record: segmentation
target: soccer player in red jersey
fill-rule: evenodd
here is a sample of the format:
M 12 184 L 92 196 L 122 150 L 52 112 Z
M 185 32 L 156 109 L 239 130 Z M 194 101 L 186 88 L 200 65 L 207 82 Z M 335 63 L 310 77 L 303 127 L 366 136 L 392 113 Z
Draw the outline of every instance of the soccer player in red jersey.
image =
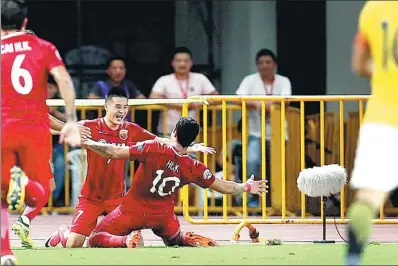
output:
M 29 226 L 31 221 L 38 215 L 47 202 L 46 200 L 41 206 L 32 207 L 26 206 L 22 214 L 17 221 L 13 223 L 11 228 L 14 232 L 21 240 L 23 247 L 28 248 L 34 248 L 34 243 L 30 236 Z M 61 121 L 50 115 L 48 115 L 50 122 L 50 133 L 59 135 L 62 130 L 64 123 Z M 56 186 L 54 178 L 51 172 L 48 176 L 50 177 L 50 194 L 54 190 Z M 82 126 L 79 126 L 79 130 L 81 134 L 90 134 L 86 127 Z M 34 35 L 36 34 L 30 30 L 25 30 L 25 32 Z M 50 195 L 46 196 L 47 200 Z M 49 157 L 49 162 L 51 159 Z
M 51 147 L 49 131 L 48 108 L 45 101 L 47 93 L 46 86 L 47 76 L 49 72 L 58 83 L 62 97 L 65 101 L 68 122 L 64 128 L 60 139 L 73 146 L 80 146 L 80 137 L 76 121 L 76 113 L 74 103 L 75 93 L 72 81 L 55 46 L 48 42 L 33 35 L 25 33 L 27 22 L 27 9 L 23 0 L 2 0 L 1 5 L 1 94 L 1 115 L 2 125 L 1 148 L 2 180 L 1 189 L 6 198 L 2 198 L 2 231 L 1 258 L 2 264 L 16 264 L 15 259 L 9 247 L 8 230 L 8 217 L 7 208 L 14 210 L 22 206 L 24 197 L 27 205 L 32 207 L 41 205 L 46 202 L 50 192 L 48 176 L 51 171 L 49 162 Z
M 85 182 L 82 189 L 78 204 L 72 219 L 71 227 L 63 225 L 49 236 L 45 244 L 46 247 L 52 247 L 56 246 L 61 242 L 62 246 L 67 247 L 82 247 L 87 236 L 89 236 L 97 224 L 98 216 L 112 212 L 122 201 L 125 193 L 124 178 L 125 160 L 118 160 L 105 158 L 88 149 L 87 154 L 87 160 L 88 168 Z M 133 143 L 140 142 L 146 140 L 153 140 L 164 143 L 171 142 L 171 140 L 157 137 L 151 133 L 134 123 L 131 123 L 124 120 L 128 111 L 128 96 L 122 88 L 114 87 L 109 92 L 105 100 L 106 102 L 105 107 L 106 113 L 105 117 L 92 120 L 87 120 L 78 122 L 91 129 L 91 135 L 93 139 L 101 143 L 105 143 L 117 147 L 127 147 Z M 195 152 L 213 153 L 214 149 L 205 147 L 200 144 L 189 150 Z
M 22 247 L 29 248 L 34 248 L 34 243 L 30 235 L 30 225 L 32 221 L 41 211 L 47 202 L 47 200 L 45 204 L 44 202 L 41 206 L 32 207 L 26 206 L 21 216 L 13 223 L 11 228 L 17 236 L 21 239 Z M 50 130 L 51 134 L 55 135 L 59 135 L 65 123 L 50 115 L 48 115 L 50 122 Z M 79 126 L 79 130 L 81 135 L 85 137 L 91 138 L 91 133 L 90 128 L 80 125 Z M 52 173 L 49 175 L 50 179 L 50 187 L 52 193 L 56 187 L 54 177 L 53 177 Z M 47 198 L 48 199 L 50 195 L 48 195 Z
M 132 184 L 123 201 L 114 211 L 109 214 L 97 225 L 89 239 L 89 246 L 94 247 L 127 247 L 132 248 L 139 247 L 143 243 L 141 234 L 139 230 L 147 228 L 152 230 L 157 236 L 161 237 L 167 246 L 215 246 L 219 245 L 213 240 L 193 233 L 185 233 L 181 232 L 179 220 L 174 213 L 174 204 L 179 188 L 191 183 L 196 184 L 203 188 L 209 188 L 224 194 L 241 194 L 245 192 L 261 195 L 267 189 L 266 180 L 254 181 L 252 176 L 246 183 L 240 184 L 215 178 L 211 171 L 202 163 L 194 159 L 187 154 L 187 148 L 195 139 L 199 132 L 199 126 L 194 119 L 185 117 L 180 119 L 172 133 L 173 144 L 168 145 L 153 141 L 147 141 L 129 146 L 116 146 L 87 139 L 82 141 L 84 146 L 108 159 L 113 160 L 122 159 L 139 160 L 141 163 L 133 179 Z

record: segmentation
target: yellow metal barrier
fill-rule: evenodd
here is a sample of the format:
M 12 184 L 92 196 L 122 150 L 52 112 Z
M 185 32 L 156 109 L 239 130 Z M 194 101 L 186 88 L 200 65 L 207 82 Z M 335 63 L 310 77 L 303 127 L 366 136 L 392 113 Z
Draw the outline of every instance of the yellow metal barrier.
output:
M 214 155 L 196 154 L 197 158 L 202 161 L 215 173 L 217 160 L 222 163 L 222 175 L 224 179 L 231 179 L 233 174 L 231 161 L 232 157 L 232 146 L 227 144 L 234 139 L 241 139 L 243 152 L 243 182 L 247 177 L 246 163 L 249 130 L 247 119 L 242 120 L 242 136 L 236 131 L 232 118 L 238 115 L 245 119 L 251 109 L 247 104 L 253 100 L 262 102 L 260 110 L 262 127 L 261 138 L 265 139 L 266 134 L 266 115 L 270 114 L 271 126 L 272 130 L 271 135 L 270 163 L 271 167 L 271 207 L 267 207 L 266 198 L 263 194 L 258 208 L 248 207 L 247 195 L 244 195 L 241 206 L 234 205 L 234 196 L 224 195 L 220 198 L 210 189 L 203 190 L 195 186 L 188 186 L 182 190 L 175 209 L 177 213 L 183 212 L 188 221 L 195 223 L 238 223 L 245 221 L 252 223 L 320 223 L 322 219 L 314 217 L 320 215 L 322 218 L 320 200 L 309 198 L 297 190 L 296 179 L 299 171 L 306 167 L 305 155 L 318 164 L 338 163 L 345 166 L 350 174 L 352 168 L 360 122 L 363 116 L 364 106 L 368 96 L 281 97 L 269 96 L 265 97 L 211 96 L 202 98 L 179 99 L 179 104 L 184 104 L 183 112 L 187 114 L 189 102 L 208 100 L 212 104 L 204 105 L 198 109 L 203 111 L 203 123 L 201 133 L 197 140 L 217 149 L 218 154 Z M 158 99 L 155 105 L 152 100 L 130 100 L 132 121 L 135 121 L 134 110 L 144 110 L 148 111 L 147 120 L 147 129 L 151 131 L 153 112 L 158 111 L 163 112 L 167 111 L 167 105 L 159 104 L 165 99 Z M 53 202 L 50 198 L 48 206 L 44 211 L 71 212 L 75 209 L 71 204 L 69 191 L 72 184 L 69 174 L 68 163 L 66 162 L 65 188 L 65 207 L 53 207 Z M 77 100 L 76 104 L 83 120 L 87 111 L 96 111 L 98 116 L 102 116 L 104 100 Z M 341 192 L 341 214 L 338 223 L 345 223 L 345 209 L 353 196 L 347 185 Z M 344 122 L 344 104 L 348 101 L 359 101 L 358 113 L 350 113 L 348 119 Z M 305 116 L 305 102 L 319 102 L 321 110 L 319 115 Z M 388 207 L 389 202 L 386 209 L 381 208 L 381 219 L 375 222 L 382 223 L 395 223 L 398 221 L 385 218 L 387 214 L 396 213 L 396 209 Z M 339 101 L 339 112 L 335 113 L 325 112 L 325 105 L 331 101 Z M 266 147 L 265 142 L 261 142 L 261 162 L 266 162 Z M 51 100 L 47 102 L 50 106 L 63 106 L 63 100 Z M 261 163 L 260 169 L 261 177 L 265 179 L 267 170 L 265 163 Z M 287 119 L 289 141 L 284 141 L 284 123 Z M 288 107 L 285 104 L 291 102 L 300 102 L 299 108 Z M 269 111 L 266 107 L 266 101 L 285 103 L 272 105 Z M 130 162 L 130 179 L 134 173 L 134 163 Z M 306 138 L 319 143 L 318 148 L 313 144 L 306 143 Z M 68 147 L 65 147 L 65 158 L 67 162 Z M 84 181 L 84 166 L 81 173 Z M 194 215 L 203 216 L 203 219 L 194 217 Z M 214 214 L 221 217 L 213 220 Z M 83 152 L 81 161 L 85 161 Z M 212 124 L 207 123 L 211 118 Z M 199 122 L 199 111 L 197 117 Z
M 243 196 L 242 206 L 236 207 L 229 204 L 228 197 L 224 195 L 222 199 L 222 216 L 218 218 L 209 218 L 209 208 L 204 208 L 203 218 L 194 218 L 190 213 L 198 210 L 197 206 L 190 206 L 190 191 L 187 186 L 182 191 L 184 217 L 192 224 L 238 224 L 244 221 L 252 224 L 275 223 L 322 223 L 323 213 L 320 199 L 309 198 L 298 192 L 296 182 L 297 176 L 300 170 L 306 167 L 306 155 L 320 165 L 337 163 L 343 166 L 348 165 L 352 168 L 356 145 L 353 140 L 358 136 L 351 136 L 347 131 L 358 132 L 363 115 L 365 102 L 370 96 L 293 96 L 289 97 L 273 96 L 232 96 L 204 96 L 210 105 L 207 109 L 221 104 L 222 122 L 222 150 L 225 151 L 227 147 L 227 113 L 229 106 L 241 105 L 242 131 L 243 183 L 247 177 L 247 155 L 248 125 L 247 121 L 248 109 L 247 103 L 254 101 L 262 102 L 259 112 L 261 113 L 262 139 L 266 136 L 265 127 L 265 114 L 270 111 L 271 129 L 271 195 L 272 207 L 267 209 L 264 198 L 260 203 L 260 208 L 248 208 L 246 195 Z M 346 125 L 344 119 L 344 103 L 354 101 L 359 103 L 358 125 L 353 125 L 349 118 Z M 341 211 L 336 223 L 347 223 L 345 216 L 347 202 L 347 194 L 351 194 L 347 186 L 341 190 Z M 319 115 L 305 117 L 305 106 L 306 102 L 318 102 L 320 107 Z M 374 219 L 375 223 L 387 224 L 391 223 L 398 224 L 398 219 L 388 219 L 384 216 L 385 210 L 382 205 L 379 219 Z M 325 111 L 325 104 L 336 100 L 339 104 L 339 113 L 329 113 Z M 265 179 L 265 145 L 261 144 L 261 166 L 260 173 Z M 228 168 L 226 152 L 222 152 L 223 178 L 227 179 Z M 306 151 L 311 145 L 305 142 L 309 137 L 315 144 L 316 150 L 312 152 Z M 288 123 L 288 129 L 289 141 L 285 142 L 285 119 Z M 300 102 L 300 108 L 287 107 L 287 103 Z M 265 107 L 266 101 L 275 103 L 269 111 Z M 184 116 L 188 116 L 188 104 L 184 104 L 183 111 Z M 203 119 L 203 128 L 207 129 L 207 119 Z M 307 206 L 307 203 L 313 202 L 317 202 L 316 206 Z M 249 216 L 249 212 L 254 212 L 255 216 Z M 327 220 L 328 223 L 334 223 L 334 220 Z M 307 137 L 305 133 L 306 127 L 308 131 Z M 300 202 L 298 207 L 296 202 Z

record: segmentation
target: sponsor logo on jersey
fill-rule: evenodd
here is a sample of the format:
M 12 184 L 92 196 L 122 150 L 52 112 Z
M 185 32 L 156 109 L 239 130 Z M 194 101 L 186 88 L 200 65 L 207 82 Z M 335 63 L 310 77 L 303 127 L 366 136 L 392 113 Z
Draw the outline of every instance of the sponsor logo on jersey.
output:
M 122 129 L 119 131 L 119 135 L 120 139 L 125 140 L 128 138 L 128 130 L 126 129 Z
M 203 174 L 203 178 L 206 180 L 210 179 L 213 175 L 211 171 L 208 169 L 206 169 Z

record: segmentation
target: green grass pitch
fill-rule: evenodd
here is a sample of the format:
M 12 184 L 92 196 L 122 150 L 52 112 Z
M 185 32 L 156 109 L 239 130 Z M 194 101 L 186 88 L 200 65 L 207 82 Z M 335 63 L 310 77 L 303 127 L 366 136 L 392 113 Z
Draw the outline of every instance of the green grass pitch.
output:
M 264 244 L 248 245 L 237 244 L 233 245 L 225 245 L 221 247 L 211 248 L 184 248 L 148 247 L 137 249 L 109 249 L 91 248 L 69 249 L 59 248 L 27 250 L 29 249 L 14 249 L 19 265 L 124 265 L 290 265 L 344 265 L 344 257 L 346 246 L 341 244 L 285 244 L 277 246 L 268 246 Z M 369 265 L 398 265 L 398 244 L 381 244 L 379 245 L 367 245 L 364 260 L 364 264 Z

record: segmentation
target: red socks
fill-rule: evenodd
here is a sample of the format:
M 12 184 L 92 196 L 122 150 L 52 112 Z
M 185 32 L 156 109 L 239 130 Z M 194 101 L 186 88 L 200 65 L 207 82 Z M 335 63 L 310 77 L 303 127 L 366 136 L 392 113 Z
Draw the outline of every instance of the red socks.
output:
M 40 200 L 36 200 L 36 207 L 31 207 L 27 206 L 24 211 L 22 215 L 23 215 L 29 218 L 30 222 L 31 221 L 40 213 L 42 208 L 48 203 L 48 200 L 51 194 L 51 190 L 50 187 L 44 189 L 44 194 Z M 34 186 L 36 187 L 33 189 L 37 189 L 37 186 L 32 184 L 27 183 L 29 184 L 27 185 Z M 38 183 L 34 182 L 35 183 L 38 185 L 40 185 Z
M 48 200 L 44 198 L 46 194 L 45 190 L 41 184 L 32 180 L 28 179 L 27 183 L 25 186 L 25 192 L 26 190 L 25 199 L 25 203 L 30 207 L 34 207 L 39 206 L 45 202 Z M 44 205 L 47 203 L 44 203 L 43 207 Z
M 7 203 L 3 202 L 1 204 L 1 256 L 9 255 L 13 255 L 13 254 L 10 248 L 9 237 L 9 230 L 8 217 L 9 219 L 8 207 Z
M 98 232 L 100 233 L 96 233 L 89 238 L 89 244 L 91 247 L 114 248 L 122 247 L 126 247 L 126 240 L 128 236 L 118 236 L 112 235 L 108 233 L 102 232 Z

